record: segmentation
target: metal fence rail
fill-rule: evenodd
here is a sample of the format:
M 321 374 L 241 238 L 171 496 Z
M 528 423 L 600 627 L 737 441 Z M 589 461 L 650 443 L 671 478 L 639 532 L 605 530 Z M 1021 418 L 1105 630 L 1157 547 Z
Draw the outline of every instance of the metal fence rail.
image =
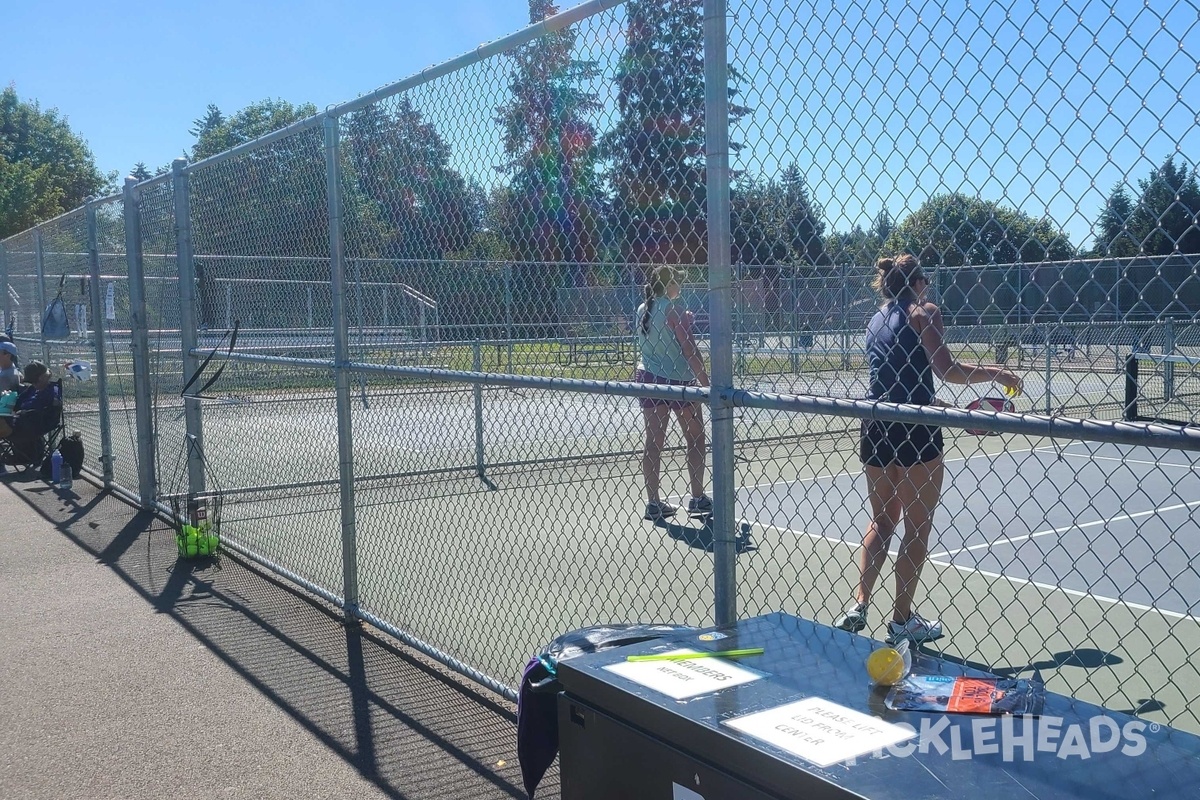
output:
M 861 426 L 872 421 L 935 426 L 944 435 L 946 475 L 916 601 L 950 633 L 932 646 L 947 657 L 1013 676 L 1039 671 L 1053 689 L 1200 731 L 1200 554 L 1195 547 L 1200 427 L 1155 421 L 1195 422 L 1200 399 L 1200 192 L 1194 167 L 1200 131 L 1191 107 L 1200 41 L 1192 4 L 1014 9 L 999 3 L 831 7 L 769 0 L 595 0 L 563 13 L 535 0 L 530 28 L 251 142 L 123 190 L 0 242 L 4 318 L 27 359 L 91 362 L 95 380 L 67 385 L 68 412 L 104 482 L 151 508 L 197 496 L 220 499 L 227 545 L 509 697 L 521 664 L 549 638 L 584 624 L 631 620 L 705 624 L 780 609 L 833 622 L 853 597 L 870 498 L 858 455 Z M 936 384 L 942 407 L 870 402 L 866 327 L 882 302 L 872 285 L 877 257 L 905 252 L 918 257 L 955 360 L 1016 370 L 1026 390 L 1011 414 L 965 410 L 996 387 Z M 645 521 L 645 424 L 638 399 L 703 403 L 711 518 Z M 661 264 L 685 271 L 675 310 L 690 323 L 713 388 L 634 383 L 645 281 Z M 687 446 L 671 433 L 662 461 L 663 499 L 687 501 Z M 208 356 L 226 371 L 202 397 L 180 393 Z M 42 322 L 60 287 L 72 333 L 47 339 Z M 880 636 L 894 595 L 885 576 L 872 603 L 869 634 Z

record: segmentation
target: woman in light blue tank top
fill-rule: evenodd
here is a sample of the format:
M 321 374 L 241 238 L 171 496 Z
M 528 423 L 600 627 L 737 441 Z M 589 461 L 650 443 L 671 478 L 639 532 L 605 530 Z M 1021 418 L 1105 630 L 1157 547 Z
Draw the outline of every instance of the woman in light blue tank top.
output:
M 684 273 L 669 266 L 661 266 L 654 269 L 645 288 L 645 301 L 637 311 L 636 326 L 639 360 L 634 378 L 636 382 L 664 385 L 689 385 L 708 386 L 708 376 L 693 335 L 691 313 L 681 308 L 678 299 Z M 712 501 L 704 492 L 706 443 L 701 404 L 697 402 L 673 401 L 639 397 L 646 430 L 643 453 L 642 468 L 648 500 L 643 519 L 655 522 L 674 515 L 679 508 L 660 497 L 661 454 L 672 411 L 677 418 L 685 441 L 691 496 L 688 505 L 689 514 L 703 516 L 711 513 Z

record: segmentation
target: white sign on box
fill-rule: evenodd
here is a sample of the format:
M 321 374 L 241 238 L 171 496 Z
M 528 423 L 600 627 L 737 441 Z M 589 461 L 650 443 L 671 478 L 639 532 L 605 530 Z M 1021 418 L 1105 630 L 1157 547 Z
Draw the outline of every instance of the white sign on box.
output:
M 691 660 L 625 662 L 609 665 L 604 668 L 635 682 L 677 700 L 698 696 L 732 686 L 742 685 L 764 677 L 763 673 L 739 666 L 729 660 L 711 657 L 704 657 Z M 692 654 L 698 651 L 686 648 L 665 652 L 661 655 Z
M 917 735 L 911 728 L 895 725 L 817 697 L 812 697 L 771 709 L 724 721 L 723 724 L 780 748 L 820 767 L 826 767 L 897 744 Z

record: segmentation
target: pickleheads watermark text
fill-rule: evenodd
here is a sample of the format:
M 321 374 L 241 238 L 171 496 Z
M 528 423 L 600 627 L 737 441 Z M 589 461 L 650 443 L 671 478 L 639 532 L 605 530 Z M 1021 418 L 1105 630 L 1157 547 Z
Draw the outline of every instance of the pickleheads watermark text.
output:
M 1106 716 L 1096 716 L 1082 722 L 1051 716 L 1022 716 L 974 717 L 965 725 L 961 719 L 954 720 L 948 715 L 932 715 L 921 720 L 919 728 L 903 722 L 893 724 L 914 732 L 915 736 L 905 741 L 876 751 L 872 757 L 908 757 L 914 754 L 937 754 L 958 761 L 983 756 L 998 756 L 1006 763 L 1052 757 L 1066 761 L 1072 759 L 1087 760 L 1101 754 L 1118 753 L 1123 756 L 1138 757 L 1147 751 L 1146 734 L 1159 732 L 1159 724 L 1136 720 L 1118 721 Z

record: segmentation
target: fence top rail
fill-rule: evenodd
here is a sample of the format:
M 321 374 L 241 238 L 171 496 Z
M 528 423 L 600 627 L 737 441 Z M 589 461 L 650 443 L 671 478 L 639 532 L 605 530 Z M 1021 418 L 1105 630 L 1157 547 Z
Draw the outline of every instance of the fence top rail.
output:
M 734 406 L 855 418 L 980 430 L 1071 440 L 1200 451 L 1200 427 L 1049 416 L 1026 413 L 993 412 L 936 406 L 926 406 L 804 395 L 785 395 L 733 389 L 722 392 L 722 397 Z

